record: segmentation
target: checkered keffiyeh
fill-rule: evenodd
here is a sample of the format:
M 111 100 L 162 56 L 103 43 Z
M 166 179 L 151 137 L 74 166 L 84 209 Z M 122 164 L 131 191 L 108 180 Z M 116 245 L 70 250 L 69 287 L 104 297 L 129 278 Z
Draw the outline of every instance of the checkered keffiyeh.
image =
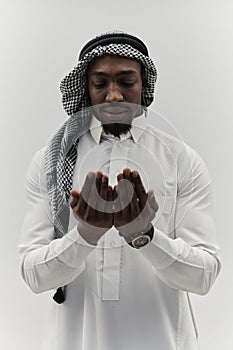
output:
M 89 109 L 78 112 L 73 118 L 69 118 L 52 138 L 46 148 L 44 159 L 44 169 L 47 180 L 47 184 L 50 200 L 50 204 L 53 222 L 55 234 L 55 238 L 59 238 L 67 233 L 69 221 L 69 210 L 70 212 L 69 203 L 70 191 L 72 187 L 73 172 L 77 157 L 77 149 L 79 137 L 88 130 L 90 115 Z

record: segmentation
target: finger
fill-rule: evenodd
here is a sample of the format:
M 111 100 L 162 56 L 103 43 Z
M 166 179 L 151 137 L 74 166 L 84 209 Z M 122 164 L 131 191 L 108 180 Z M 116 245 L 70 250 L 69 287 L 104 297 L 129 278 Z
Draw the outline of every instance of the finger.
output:
M 117 188 L 118 188 L 118 194 L 119 204 L 121 209 L 119 213 L 117 213 L 116 220 L 116 225 L 115 225 L 118 229 L 123 230 L 125 226 L 126 225 L 130 222 L 132 221 L 133 217 L 137 215 L 137 213 L 134 208 L 135 203 L 133 203 L 133 207 L 131 206 L 132 202 L 136 201 L 136 196 L 134 201 L 134 198 L 133 200 L 134 195 L 134 191 L 131 182 L 126 179 L 130 177 L 130 172 L 126 171 L 122 174 L 123 178 L 119 175 L 119 180 Z M 115 221 L 115 216 L 114 219 Z
M 78 191 L 72 190 L 71 192 L 72 196 L 70 200 L 70 207 L 72 208 L 73 212 L 78 220 L 82 220 L 82 214 L 81 214 L 84 210 L 80 205 L 79 201 L 80 199 L 80 192 Z
M 108 185 L 107 196 L 107 201 L 112 203 L 114 200 L 114 193 L 112 187 Z
M 147 195 L 143 184 L 140 176 L 138 172 L 136 171 L 132 171 L 131 175 L 133 183 L 134 183 L 135 191 L 137 195 L 138 201 L 138 203 L 141 211 L 144 207 L 145 207 L 147 199 Z
M 113 196 L 112 198 L 113 191 L 112 186 L 108 185 L 108 194 L 107 199 L 110 203 L 110 200 L 112 203 L 113 199 Z
M 126 185 L 125 191 L 127 195 L 127 197 L 129 208 L 130 220 L 132 220 L 137 217 L 140 213 L 140 209 L 137 196 L 137 193 L 136 193 L 134 184 L 132 180 L 132 174 L 130 170 L 131 169 L 124 169 L 123 173 L 125 181 L 125 185 Z
M 76 206 L 78 202 L 80 197 L 80 192 L 79 194 L 77 190 L 77 194 L 74 196 L 72 195 L 70 199 L 70 205 L 72 209 Z
M 117 178 L 118 180 L 118 191 L 119 199 L 121 203 L 121 208 L 122 210 L 129 205 L 133 197 L 134 193 L 133 184 L 131 178 L 131 172 L 129 168 L 127 168 L 123 170 L 123 173 L 119 174 Z
M 100 192 L 100 188 L 103 174 L 101 173 L 103 172 L 97 171 L 95 175 L 96 175 L 96 189 L 99 194 Z
M 127 168 L 123 170 L 123 176 L 126 181 L 124 181 L 125 189 L 126 193 L 128 197 L 128 202 L 130 203 L 132 199 L 133 196 L 135 195 L 134 190 L 134 184 L 132 180 L 131 173 L 130 169 Z
M 113 191 L 111 187 L 112 186 L 108 186 L 107 195 L 107 199 L 105 203 L 106 205 L 105 210 L 107 221 L 109 221 L 109 226 L 113 226 L 114 222 L 114 215 L 113 210 L 109 211 L 109 204 L 110 206 L 112 202 L 113 204 Z
M 109 188 L 108 181 L 108 177 L 105 175 L 103 175 L 101 179 L 100 186 L 100 195 L 106 202 L 107 198 L 107 193 Z
M 115 205 L 115 212 L 121 212 L 122 209 L 121 204 L 120 198 L 119 185 L 120 182 L 123 178 L 123 174 L 121 173 L 117 175 L 117 178 L 118 184 L 114 186 L 113 193 L 113 198 Z
M 154 195 L 154 191 L 152 189 L 148 191 L 148 201 L 151 208 L 156 212 L 158 211 L 159 207 L 159 206 L 156 200 Z
M 80 197 L 79 201 L 77 205 L 77 210 L 81 212 L 84 216 L 84 213 L 88 205 L 89 197 L 93 181 L 95 177 L 95 175 L 93 172 L 89 172 L 86 177 L 85 181 L 80 193 Z
M 116 186 L 118 196 L 118 200 L 120 207 L 121 211 L 129 210 L 129 196 L 128 192 L 129 192 L 131 188 L 129 187 L 130 185 L 129 181 L 125 179 L 125 175 L 123 174 L 119 174 L 117 178 L 118 179 L 118 183 L 117 188 Z
M 83 185 L 81 191 L 81 200 L 86 202 L 87 204 L 89 197 L 95 175 L 93 172 L 89 172 L 86 177 Z
M 117 212 L 121 211 L 121 209 L 118 193 L 118 185 L 114 186 L 114 187 L 112 191 L 112 201 L 115 202 L 111 204 L 114 204 L 114 211 Z
M 70 193 L 73 197 L 77 197 L 78 196 L 79 198 L 80 192 L 80 191 L 73 189 L 70 191 Z
M 100 195 L 101 184 L 103 175 L 102 172 L 98 171 L 95 174 L 95 179 L 93 179 L 93 181 L 89 197 L 89 203 L 91 207 L 95 210 L 97 210 L 97 202 Z
M 93 177 L 92 179 L 92 183 L 90 185 L 90 189 L 87 205 L 88 212 L 89 211 L 97 210 L 97 203 L 99 195 L 99 190 L 101 182 L 102 174 L 101 172 L 96 172 Z
M 99 194 L 100 194 L 98 198 L 97 206 L 99 211 L 101 212 L 105 212 L 106 204 L 106 203 L 108 199 L 109 186 L 108 183 L 108 177 L 105 175 L 103 175 L 101 179 Z

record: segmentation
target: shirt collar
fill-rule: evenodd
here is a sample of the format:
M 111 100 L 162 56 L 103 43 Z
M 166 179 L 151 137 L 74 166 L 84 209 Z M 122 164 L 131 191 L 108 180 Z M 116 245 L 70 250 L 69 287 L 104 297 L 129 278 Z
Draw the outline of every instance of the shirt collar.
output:
M 144 111 L 140 116 L 134 118 L 132 122 L 132 125 L 130 130 L 130 134 L 134 142 L 137 143 L 140 137 L 143 133 L 145 129 L 147 122 Z M 97 144 L 99 144 L 101 140 L 101 136 L 104 131 L 100 121 L 93 114 L 92 117 L 90 125 L 90 132 L 94 140 Z

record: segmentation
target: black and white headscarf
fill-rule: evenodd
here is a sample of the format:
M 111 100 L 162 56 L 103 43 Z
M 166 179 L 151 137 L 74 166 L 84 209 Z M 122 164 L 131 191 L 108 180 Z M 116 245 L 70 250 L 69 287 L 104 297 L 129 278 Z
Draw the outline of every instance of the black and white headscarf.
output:
M 110 32 L 99 36 L 87 43 L 81 52 L 79 61 L 77 65 L 62 81 L 60 87 L 62 94 L 62 101 L 64 109 L 70 118 L 61 127 L 51 139 L 46 149 L 44 160 L 44 168 L 47 179 L 47 186 L 50 198 L 50 204 L 55 232 L 55 238 L 61 237 L 67 233 L 69 220 L 69 193 L 72 187 L 72 182 L 73 172 L 77 156 L 77 147 L 79 137 L 88 129 L 91 118 L 91 109 L 87 91 L 87 69 L 90 62 L 96 57 L 101 56 L 106 54 L 122 56 L 139 60 L 143 65 L 145 73 L 146 82 L 146 86 L 142 94 L 142 105 L 146 108 L 152 103 L 154 95 L 154 90 L 157 74 L 155 66 L 153 62 L 148 56 L 148 52 L 144 43 L 134 36 L 120 32 Z

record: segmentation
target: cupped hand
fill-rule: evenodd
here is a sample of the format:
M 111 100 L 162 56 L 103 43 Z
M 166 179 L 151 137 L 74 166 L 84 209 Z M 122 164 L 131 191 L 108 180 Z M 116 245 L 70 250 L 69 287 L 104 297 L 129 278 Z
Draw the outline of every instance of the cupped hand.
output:
M 123 172 L 118 175 L 118 184 L 114 187 L 113 194 L 113 199 L 117 199 L 117 203 L 116 209 L 114 215 L 114 225 L 116 228 L 123 236 L 128 237 L 135 233 L 143 231 L 147 229 L 154 218 L 158 209 L 158 205 L 155 199 L 153 189 L 146 192 L 140 176 L 136 170 L 132 171 L 128 168 L 123 170 Z
M 108 177 L 100 172 L 89 172 L 86 177 L 84 184 L 80 192 L 76 190 L 71 190 L 72 197 L 70 203 L 70 205 L 73 211 L 74 215 L 78 221 L 78 230 L 81 236 L 88 242 L 92 244 L 97 244 L 98 240 L 113 226 L 113 213 L 106 210 L 108 202 L 112 201 L 112 194 L 113 192 L 111 187 L 108 183 Z
M 97 244 L 98 240 L 114 225 L 115 227 L 123 236 L 128 237 L 135 233 L 143 231 L 147 229 L 154 218 L 158 209 L 158 205 L 155 199 L 153 189 L 146 192 L 140 176 L 136 170 L 132 171 L 128 168 L 118 175 L 118 183 L 113 189 L 108 183 L 108 177 L 101 172 L 91 172 L 87 175 L 83 186 L 80 192 L 76 190 L 71 191 L 72 198 L 70 202 L 71 207 L 75 216 L 78 221 L 78 230 L 81 236 L 88 242 L 92 244 Z

